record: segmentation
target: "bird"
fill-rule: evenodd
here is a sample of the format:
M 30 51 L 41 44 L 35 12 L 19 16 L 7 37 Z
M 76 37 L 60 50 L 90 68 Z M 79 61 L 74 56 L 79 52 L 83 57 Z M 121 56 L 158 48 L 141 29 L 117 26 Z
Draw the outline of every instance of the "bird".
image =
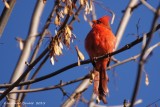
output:
M 110 16 L 103 16 L 97 20 L 93 20 L 92 28 L 88 34 L 87 35 L 85 39 L 85 48 L 92 62 L 94 68 L 93 71 L 95 71 L 94 86 L 93 90 L 96 95 L 97 95 L 100 101 L 101 99 L 103 103 L 106 104 L 108 103 L 106 99 L 106 95 L 107 95 L 109 91 L 108 86 L 109 79 L 107 73 L 106 74 L 106 69 L 110 62 L 111 58 L 106 58 L 95 61 L 95 59 L 96 57 L 104 55 L 110 53 L 114 51 L 116 42 L 116 38 L 112 31 L 111 27 L 110 26 Z

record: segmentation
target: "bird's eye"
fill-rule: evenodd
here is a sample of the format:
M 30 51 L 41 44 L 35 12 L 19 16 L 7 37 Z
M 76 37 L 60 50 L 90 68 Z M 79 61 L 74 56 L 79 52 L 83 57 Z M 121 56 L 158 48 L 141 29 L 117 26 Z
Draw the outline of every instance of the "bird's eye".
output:
M 99 20 L 97 20 L 97 24 L 100 24 L 102 22 Z

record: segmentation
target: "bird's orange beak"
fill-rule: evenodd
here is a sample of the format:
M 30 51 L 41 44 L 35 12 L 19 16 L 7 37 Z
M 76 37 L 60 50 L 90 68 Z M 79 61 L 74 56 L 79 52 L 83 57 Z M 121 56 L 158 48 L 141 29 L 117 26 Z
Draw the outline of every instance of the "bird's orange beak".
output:
M 94 20 L 92 21 L 94 25 L 97 21 L 95 20 Z

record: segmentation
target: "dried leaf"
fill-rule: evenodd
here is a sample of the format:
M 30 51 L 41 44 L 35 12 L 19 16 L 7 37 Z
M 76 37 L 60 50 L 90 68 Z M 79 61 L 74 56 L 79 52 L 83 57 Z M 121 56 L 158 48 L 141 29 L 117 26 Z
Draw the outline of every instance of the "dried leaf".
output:
M 67 37 L 71 37 L 72 33 L 68 25 L 67 27 L 66 25 L 65 34 L 69 36 Z
M 50 52 L 50 57 L 54 56 L 53 57 L 55 58 L 55 56 L 58 56 L 62 54 L 62 49 L 60 45 L 60 41 L 56 39 L 56 40 L 53 38 L 50 44 L 50 47 L 49 47 L 51 51 Z
M 55 41 L 54 46 L 54 51 L 55 55 L 59 55 L 58 56 L 62 54 L 62 51 L 57 41 Z
M 68 48 L 70 46 L 71 36 L 72 38 L 72 33 L 68 25 L 65 27 L 64 38 L 64 43 Z
M 75 46 L 76 51 L 78 56 L 80 60 L 84 60 L 85 58 L 81 51 L 78 49 L 78 46 Z
M 7 9 L 10 9 L 10 5 L 8 4 L 6 0 L 3 0 L 4 4 Z
M 85 21 L 87 21 L 87 18 L 85 14 L 83 16 Z
M 61 42 L 59 42 L 59 45 L 62 50 L 63 48 L 63 46 Z
M 149 83 L 149 79 L 147 73 L 145 76 L 145 83 L 148 87 Z
M 80 5 L 83 5 L 81 6 L 85 5 L 85 0 L 80 0 Z
M 56 16 L 54 22 L 55 25 L 59 26 L 61 24 L 60 19 L 58 16 Z
M 54 65 L 54 58 L 53 55 L 50 59 L 51 64 Z
M 68 10 L 69 12 L 68 6 L 65 6 L 63 12 L 65 15 L 68 14 Z
M 64 14 L 63 16 L 64 12 L 62 10 L 59 12 L 58 13 L 61 18 L 64 18 Z

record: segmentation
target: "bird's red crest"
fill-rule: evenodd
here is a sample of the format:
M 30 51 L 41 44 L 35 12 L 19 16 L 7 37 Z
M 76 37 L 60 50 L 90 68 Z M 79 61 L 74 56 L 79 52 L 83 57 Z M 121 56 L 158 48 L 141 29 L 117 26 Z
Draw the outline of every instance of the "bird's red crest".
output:
M 108 16 L 103 16 L 103 17 L 99 19 L 97 19 L 103 23 L 103 24 L 108 25 L 109 21 L 110 21 L 110 17 Z

